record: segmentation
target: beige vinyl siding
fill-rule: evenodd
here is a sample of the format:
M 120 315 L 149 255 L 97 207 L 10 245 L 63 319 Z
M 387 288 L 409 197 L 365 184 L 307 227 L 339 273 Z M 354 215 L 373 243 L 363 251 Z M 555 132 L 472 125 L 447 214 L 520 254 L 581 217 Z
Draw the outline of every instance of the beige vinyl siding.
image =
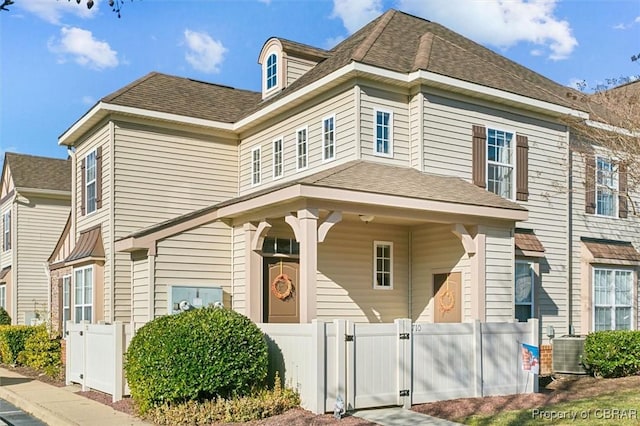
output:
M 541 261 L 541 287 L 538 291 L 537 311 L 544 327 L 552 324 L 560 334 L 567 334 L 567 239 L 568 227 L 567 200 L 568 196 L 567 177 L 567 135 L 565 127 L 542 117 L 531 117 L 515 112 L 506 112 L 487 104 L 473 104 L 469 100 L 445 98 L 438 93 L 424 92 L 424 170 L 431 173 L 458 176 L 471 182 L 472 162 L 472 126 L 476 124 L 520 134 L 527 136 L 529 145 L 529 201 L 517 201 L 529 210 L 529 219 L 525 222 L 516 223 L 516 227 L 533 229 L 545 248 L 545 257 Z
M 37 311 L 44 316 L 48 309 L 48 302 L 49 280 L 47 273 L 47 260 L 52 252 L 63 229 L 69 212 L 69 199 L 58 200 L 35 197 L 25 198 L 21 195 L 17 204 L 16 213 L 12 219 L 16 222 L 16 230 L 15 247 L 17 258 L 16 270 L 18 323 L 24 323 L 25 313 Z
M 170 285 L 178 285 L 212 287 L 221 287 L 223 291 L 223 302 L 226 307 L 231 307 L 231 227 L 221 222 L 215 222 L 182 233 L 168 238 L 157 243 L 157 255 L 155 261 L 155 317 L 167 314 L 168 293 Z
M 99 303 L 103 303 L 102 307 L 105 321 L 111 322 L 117 320 L 130 322 L 131 315 L 130 311 L 123 317 L 113 317 L 111 310 L 111 304 L 112 278 L 111 274 L 112 256 L 110 243 L 112 236 L 110 213 L 112 206 L 112 161 L 110 149 L 110 126 L 108 123 L 97 128 L 95 132 L 87 136 L 78 146 L 75 154 L 77 166 L 74 171 L 74 190 L 75 198 L 73 204 L 75 219 L 75 234 L 73 238 L 73 245 L 77 241 L 81 232 L 100 224 L 105 253 L 104 276 L 104 283 L 101 294 L 97 294 L 95 298 Z M 82 215 L 81 209 L 82 195 L 84 191 L 81 190 L 82 182 L 82 170 L 81 165 L 82 159 L 98 147 L 102 146 L 102 207 L 87 215 Z M 126 299 L 130 299 L 131 291 L 129 283 Z
M 421 118 L 420 114 L 423 101 L 423 97 L 422 93 L 415 94 L 417 95 L 412 96 L 409 105 L 410 143 L 410 166 L 415 169 L 422 170 L 422 164 L 420 163 L 422 146 L 422 133 L 423 121 Z
M 486 267 L 485 296 L 486 308 L 485 313 L 487 322 L 509 322 L 514 320 L 514 261 L 515 249 L 511 229 L 479 226 L 478 232 L 486 234 Z
M 243 139 L 239 147 L 240 157 L 239 167 L 240 179 L 240 195 L 265 188 L 274 184 L 272 158 L 273 148 L 272 143 L 274 139 L 283 137 L 283 177 L 274 182 L 279 183 L 319 171 L 356 158 L 355 143 L 355 130 L 353 90 L 348 90 L 343 87 L 332 91 L 314 100 L 314 104 L 306 104 L 300 107 L 301 112 L 273 121 L 269 127 L 262 130 Z M 335 161 L 322 162 L 322 120 L 335 114 Z M 307 126 L 308 168 L 300 172 L 296 171 L 297 130 Z M 251 150 L 259 144 L 262 148 L 262 185 L 251 186 Z
M 462 320 L 467 321 L 471 319 L 471 288 L 470 261 L 459 239 L 451 231 L 451 225 L 427 225 L 415 228 L 411 230 L 412 250 L 412 269 L 411 273 L 412 283 L 412 307 L 411 317 L 414 322 L 433 322 L 435 305 L 433 283 L 433 274 L 452 272 L 460 272 L 462 279 Z
M 285 56 L 286 66 L 286 85 L 288 86 L 312 68 L 315 64 L 314 62 L 302 59 L 289 56 Z
M 144 251 L 131 253 L 132 272 L 131 276 L 132 294 L 132 321 L 135 323 L 146 323 L 149 319 L 149 299 L 150 295 L 149 290 L 149 259 Z
M 628 218 L 606 217 L 585 213 L 585 165 L 583 155 L 572 151 L 573 199 L 573 237 L 571 242 L 572 246 L 572 316 L 571 321 L 575 328 L 576 334 L 586 334 L 593 331 L 591 319 L 585 329 L 583 325 L 589 312 L 583 312 L 586 306 L 592 306 L 593 292 L 589 276 L 582 276 L 581 237 L 596 238 L 631 242 L 637 250 L 640 250 L 640 219 L 634 211 L 630 200 Z M 631 198 L 636 206 L 640 205 L 640 196 L 636 193 L 631 192 Z M 638 315 L 638 300 L 635 308 L 636 322 L 635 327 L 640 329 L 640 315 Z M 583 287 L 586 283 L 591 290 L 588 294 L 583 294 Z M 614 267 L 629 268 L 628 266 L 610 265 Z M 640 296 L 636 285 L 636 293 Z
M 318 245 L 317 306 L 317 318 L 325 320 L 343 318 L 359 322 L 391 322 L 397 318 L 406 318 L 408 314 L 407 304 L 408 300 L 408 231 L 406 227 L 371 223 L 367 224 L 360 222 L 340 222 L 331 229 L 325 241 Z M 374 241 L 393 242 L 393 289 L 373 289 Z
M 238 312 L 246 315 L 245 278 L 245 234 L 243 226 L 241 225 L 232 227 L 232 257 L 232 273 L 233 277 L 232 294 L 232 308 Z
M 372 87 L 361 86 L 361 108 L 360 112 L 361 136 L 361 159 L 383 162 L 408 167 L 410 163 L 410 136 L 409 113 L 409 96 Z M 375 113 L 376 109 L 393 112 L 392 139 L 393 156 L 391 158 L 374 154 L 375 136 L 376 132 L 375 125 Z

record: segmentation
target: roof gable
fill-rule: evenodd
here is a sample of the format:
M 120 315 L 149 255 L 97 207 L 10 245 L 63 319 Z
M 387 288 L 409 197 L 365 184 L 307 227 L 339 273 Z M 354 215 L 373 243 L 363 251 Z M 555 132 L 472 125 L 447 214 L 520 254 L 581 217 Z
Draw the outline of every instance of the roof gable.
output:
M 13 153 L 5 153 L 4 167 L 9 168 L 13 181 L 14 187 L 18 189 L 33 189 L 71 192 L 71 160 L 60 159 Z

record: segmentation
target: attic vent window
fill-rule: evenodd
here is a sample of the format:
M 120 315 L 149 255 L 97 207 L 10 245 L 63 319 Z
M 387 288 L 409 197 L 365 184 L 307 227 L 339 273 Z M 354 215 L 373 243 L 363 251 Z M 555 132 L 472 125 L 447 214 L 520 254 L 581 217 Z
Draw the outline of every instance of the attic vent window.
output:
M 277 86 L 277 54 L 273 53 L 267 58 L 266 71 L 266 85 L 267 91 Z

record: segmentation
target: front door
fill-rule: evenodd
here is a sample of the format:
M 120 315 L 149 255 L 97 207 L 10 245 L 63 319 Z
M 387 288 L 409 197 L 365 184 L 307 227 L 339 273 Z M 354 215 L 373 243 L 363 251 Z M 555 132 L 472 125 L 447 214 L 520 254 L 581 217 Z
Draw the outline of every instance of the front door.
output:
M 264 322 L 271 323 L 299 323 L 299 264 L 296 259 L 274 258 L 263 258 L 264 270 L 263 278 L 264 282 Z
M 434 294 L 434 322 L 439 323 L 457 323 L 461 322 L 461 272 L 450 272 L 452 273 L 433 274 Z

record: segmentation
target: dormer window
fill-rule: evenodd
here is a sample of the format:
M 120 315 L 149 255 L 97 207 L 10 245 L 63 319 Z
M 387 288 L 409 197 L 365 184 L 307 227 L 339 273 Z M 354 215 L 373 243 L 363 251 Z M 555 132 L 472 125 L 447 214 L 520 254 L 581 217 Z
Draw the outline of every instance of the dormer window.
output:
M 277 81 L 277 54 L 273 53 L 267 58 L 266 69 L 266 85 L 267 91 L 277 86 L 278 82 Z

